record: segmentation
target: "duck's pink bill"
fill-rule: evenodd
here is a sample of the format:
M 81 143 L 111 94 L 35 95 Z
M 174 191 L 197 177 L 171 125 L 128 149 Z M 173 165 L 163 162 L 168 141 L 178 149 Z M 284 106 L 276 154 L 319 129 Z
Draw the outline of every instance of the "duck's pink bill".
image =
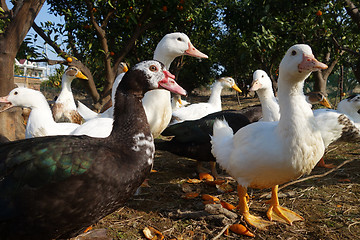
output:
M 164 79 L 159 82 L 159 86 L 172 92 L 175 93 L 182 95 L 187 95 L 186 89 L 185 91 L 180 85 L 178 85 L 174 79 L 175 79 L 175 76 L 169 72 L 165 70 L 166 71 L 163 71 L 165 76 Z
M 193 57 L 202 58 L 207 58 L 209 57 L 205 54 L 196 49 L 190 42 L 188 43 L 189 47 L 185 52 L 185 54 Z

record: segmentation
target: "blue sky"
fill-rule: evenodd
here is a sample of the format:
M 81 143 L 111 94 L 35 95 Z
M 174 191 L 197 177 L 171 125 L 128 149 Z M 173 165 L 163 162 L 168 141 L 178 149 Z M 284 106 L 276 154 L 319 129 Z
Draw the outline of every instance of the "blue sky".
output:
M 64 23 L 64 19 L 59 16 L 56 17 L 55 15 L 51 14 L 48 12 L 49 7 L 47 3 L 48 2 L 45 2 L 37 17 L 35 19 L 36 24 L 40 26 L 40 23 L 43 22 L 50 21 L 56 23 Z M 49 59 L 62 59 L 58 57 L 57 58 L 57 54 L 52 52 L 52 48 L 50 47 L 48 47 L 48 51 L 47 51 Z M 38 45 L 43 45 L 44 43 L 43 39 L 40 37 L 38 37 Z M 28 35 L 35 34 L 37 33 L 31 28 L 28 34 Z
M 37 16 L 35 20 L 36 24 L 40 26 L 40 23 L 43 22 L 50 21 L 56 23 L 64 23 L 64 19 L 59 16 L 56 17 L 55 15 L 49 13 L 49 5 L 45 2 L 42 8 Z M 55 52 L 54 54 L 53 51 L 51 47 L 48 47 L 48 51 L 47 52 L 48 54 L 48 58 L 53 60 L 60 59 Z M 42 38 L 38 36 L 37 45 L 42 46 L 44 45 L 44 42 Z M 11 0 L 6 0 L 6 4 L 7 4 L 9 9 L 11 9 L 13 6 L 10 1 Z M 28 31 L 28 35 L 34 36 L 35 33 L 36 35 L 36 32 L 31 28 L 29 32 Z

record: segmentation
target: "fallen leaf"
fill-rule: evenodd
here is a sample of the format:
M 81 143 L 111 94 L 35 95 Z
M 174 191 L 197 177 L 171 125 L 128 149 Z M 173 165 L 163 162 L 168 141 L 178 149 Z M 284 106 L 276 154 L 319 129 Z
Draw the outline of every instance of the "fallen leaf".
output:
M 196 184 L 197 183 L 201 183 L 202 181 L 198 179 L 189 179 L 188 178 L 187 183 L 195 183 Z
M 199 193 L 197 192 L 189 192 L 185 194 L 182 196 L 182 198 L 187 199 L 191 199 L 195 198 L 199 196 Z
M 201 172 L 203 173 L 199 173 L 199 179 L 201 180 L 210 181 L 214 181 L 214 177 L 208 173 Z
M 335 206 L 337 207 L 338 208 L 342 207 L 343 206 L 339 204 Z
M 234 224 L 229 227 L 229 229 L 233 232 L 239 234 L 248 236 L 253 237 L 255 237 L 255 235 L 247 229 L 244 225 L 240 224 Z
M 338 179 L 338 182 L 351 182 L 351 180 L 347 178 L 343 179 Z
M 220 199 L 216 197 L 212 196 L 208 194 L 202 194 L 201 198 L 205 201 L 210 201 L 208 200 L 216 202 L 220 201 Z
M 229 227 L 225 230 L 224 235 L 229 236 Z
M 211 186 L 214 186 L 223 184 L 227 181 L 225 180 L 216 180 L 212 181 L 206 180 L 205 183 Z
M 84 234 L 85 233 L 93 229 L 92 226 L 90 226 L 84 230 Z
M 149 179 L 145 179 L 141 185 L 141 187 L 150 187 L 149 182 L 148 184 Z
M 161 232 L 150 226 L 149 227 L 145 227 L 143 230 L 143 232 L 146 238 L 152 240 L 160 240 L 164 239 L 164 237 Z
M 220 203 L 222 206 L 224 208 L 231 211 L 232 210 L 237 208 L 233 205 L 224 201 L 220 201 Z

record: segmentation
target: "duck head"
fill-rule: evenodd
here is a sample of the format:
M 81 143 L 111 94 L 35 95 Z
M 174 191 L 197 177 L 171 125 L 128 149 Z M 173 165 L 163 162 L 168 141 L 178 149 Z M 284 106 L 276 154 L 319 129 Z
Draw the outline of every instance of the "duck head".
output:
M 13 107 L 19 106 L 20 107 L 26 107 L 31 108 L 36 105 L 35 102 L 40 101 L 40 97 L 46 100 L 42 94 L 38 91 L 32 89 L 19 87 L 14 89 L 5 97 L 0 97 L 0 103 L 5 103 L 6 105 L 0 112 L 2 112 Z
M 332 108 L 330 103 L 325 95 L 321 92 L 310 92 L 305 94 L 306 100 L 306 101 L 312 105 L 318 103 L 326 107 L 331 109 Z
M 250 90 L 248 91 L 256 91 L 260 89 L 270 89 L 272 88 L 272 84 L 271 80 L 265 71 L 261 70 L 256 70 L 253 74 L 253 79 Z
M 86 80 L 88 80 L 88 79 L 78 68 L 74 66 L 69 66 L 71 67 L 68 67 L 64 74 L 64 76 L 65 76 L 70 79 L 78 78 Z
M 169 66 L 173 60 L 178 56 L 187 55 L 200 58 L 208 58 L 208 56 L 195 48 L 186 34 L 178 32 L 166 34 L 158 44 L 155 50 L 154 55 L 154 59 L 158 60 L 165 64 L 167 69 L 169 68 L 168 64 L 169 62 Z
M 279 75 L 288 75 L 287 79 L 295 81 L 301 81 L 307 78 L 313 71 L 317 71 L 323 69 L 327 69 L 328 67 L 327 65 L 318 61 L 314 56 L 311 49 L 309 45 L 303 44 L 296 44 L 289 48 L 285 55 L 280 64 L 279 71 Z
M 218 80 L 223 86 L 225 86 L 231 88 L 240 93 L 242 92 L 238 86 L 236 85 L 235 80 L 231 77 L 223 77 Z
M 120 89 L 125 89 L 130 90 L 135 95 L 142 95 L 146 92 L 150 90 L 157 89 L 165 89 L 177 94 L 186 95 L 186 91 L 175 82 L 175 76 L 165 69 L 165 65 L 160 62 L 155 60 L 147 60 L 139 63 L 133 66 L 130 70 L 126 72 L 123 78 L 118 87 L 117 91 Z

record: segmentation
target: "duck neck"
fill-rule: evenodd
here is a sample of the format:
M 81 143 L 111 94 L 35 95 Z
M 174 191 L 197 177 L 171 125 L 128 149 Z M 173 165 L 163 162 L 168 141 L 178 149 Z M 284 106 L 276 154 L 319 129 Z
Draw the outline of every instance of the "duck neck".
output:
M 48 124 L 51 123 L 55 123 L 52 113 L 47 101 L 46 101 L 45 97 L 40 97 L 42 98 L 34 98 L 36 104 L 34 104 L 30 106 L 31 110 L 29 116 L 28 123 L 29 125 L 32 121 L 32 119 L 36 119 L 36 122 L 42 124 L 40 123 L 44 123 Z
M 257 90 L 257 94 L 260 100 L 261 104 L 263 117 L 263 121 L 278 121 L 280 117 L 280 114 L 279 105 L 276 98 L 275 98 L 273 90 L 269 88 L 263 88 L 265 89 L 261 89 Z
M 305 96 L 303 92 L 304 81 L 294 82 L 296 83 L 290 83 L 283 79 L 282 79 L 280 74 L 279 79 L 279 85 L 278 95 L 280 111 L 281 114 L 279 122 L 278 127 L 282 129 L 286 129 L 287 132 L 291 132 L 295 134 L 306 131 L 310 126 L 315 125 L 313 113 L 311 109 L 310 104 L 306 102 Z M 310 129 L 311 132 L 315 129 Z
M 142 96 L 136 96 L 131 94 L 127 94 L 117 90 L 114 111 L 114 117 L 113 128 L 111 133 L 109 137 L 116 142 L 116 139 L 121 139 L 125 144 L 132 145 L 134 140 L 133 137 L 139 134 L 142 134 L 147 137 L 152 137 L 149 125 L 147 121 L 146 115 L 141 101 Z
M 176 57 L 177 56 L 171 56 L 167 54 L 165 54 L 160 50 L 162 49 L 156 48 L 154 54 L 153 59 L 159 61 L 165 65 L 165 69 L 168 70 L 170 69 L 170 66 L 172 62 Z
M 359 109 L 354 108 L 350 106 L 349 105 L 349 104 L 342 103 L 340 102 L 338 105 L 338 110 L 339 108 L 340 112 L 344 113 L 350 117 L 353 118 L 351 119 L 357 123 L 359 123 L 360 121 L 360 116 Z M 346 99 L 345 101 L 347 101 Z M 341 107 L 340 105 L 341 104 Z
M 220 81 L 216 81 L 213 85 L 212 87 L 211 94 L 209 98 L 208 103 L 209 103 L 216 106 L 216 107 L 221 108 L 221 94 L 223 87 L 223 86 Z
M 63 102 L 69 99 L 73 98 L 72 89 L 71 91 L 71 86 L 72 80 L 68 79 L 68 77 L 67 76 L 63 76 L 62 79 L 62 89 L 58 97 L 58 101 L 61 102 Z

